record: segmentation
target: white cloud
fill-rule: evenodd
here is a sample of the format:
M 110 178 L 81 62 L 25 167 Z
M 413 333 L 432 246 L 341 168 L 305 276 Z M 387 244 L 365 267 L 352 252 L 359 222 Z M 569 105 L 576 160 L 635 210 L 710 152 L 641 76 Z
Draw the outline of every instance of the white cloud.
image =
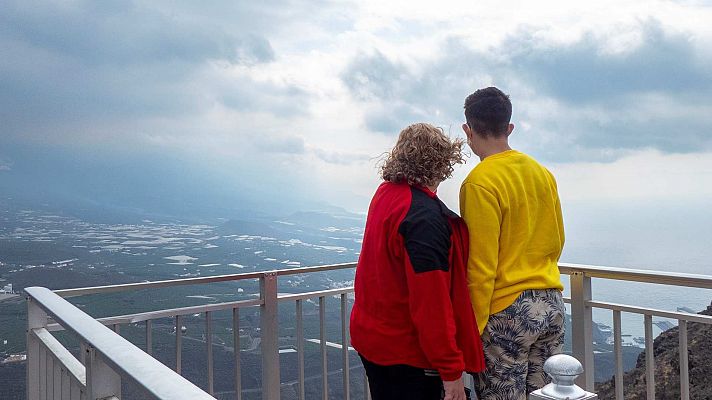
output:
M 612 162 L 543 163 L 556 177 L 562 204 L 578 207 L 583 203 L 594 206 L 633 203 L 657 203 L 688 205 L 712 202 L 712 152 L 680 154 L 664 154 L 659 151 L 647 149 L 635 151 Z M 475 157 L 469 159 L 466 165 L 457 167 L 454 177 L 440 185 L 438 193 L 445 203 L 454 210 L 458 210 L 459 184 L 476 164 L 479 160 Z
M 461 103 L 470 91 L 489 84 L 501 85 L 514 96 L 516 130 L 512 144 L 555 166 L 565 189 L 568 171 L 597 171 L 585 187 L 603 186 L 607 192 L 664 196 L 659 182 L 643 179 L 623 183 L 621 171 L 650 170 L 650 160 L 676 161 L 702 168 L 695 157 L 709 154 L 712 136 L 710 72 L 712 63 L 712 7 L 698 2 L 640 1 L 605 1 L 583 4 L 563 1 L 521 2 L 443 0 L 438 2 L 363 0 L 347 2 L 283 0 L 272 2 L 226 2 L 219 5 L 161 2 L 125 7 L 85 1 L 44 7 L 16 1 L 1 20 L 14 29 L 0 29 L 0 51 L 13 56 L 0 59 L 0 81 L 6 89 L 0 97 L 4 134 L 20 141 L 39 140 L 88 152 L 107 148 L 118 157 L 138 151 L 180 154 L 187 163 L 208 163 L 218 170 L 252 164 L 264 165 L 249 176 L 289 174 L 305 188 L 313 188 L 326 200 L 338 203 L 364 204 L 379 182 L 373 160 L 392 146 L 399 129 L 419 119 L 441 125 L 454 136 L 460 135 Z M 456 210 L 457 181 L 475 160 L 442 186 L 441 193 Z M 680 185 L 694 185 L 695 179 L 670 182 L 682 192 L 699 190 Z M 633 184 L 653 189 L 623 190 Z M 592 70 L 597 78 L 584 82 Z M 633 86 L 620 97 L 615 92 Z M 605 80 L 609 72 L 616 80 Z
M 712 153 L 674 154 L 664 154 L 655 150 L 643 150 L 609 163 L 580 163 L 552 165 L 551 169 L 557 177 L 562 201 L 586 202 L 653 199 L 664 201 L 696 202 L 701 199 L 712 199 Z

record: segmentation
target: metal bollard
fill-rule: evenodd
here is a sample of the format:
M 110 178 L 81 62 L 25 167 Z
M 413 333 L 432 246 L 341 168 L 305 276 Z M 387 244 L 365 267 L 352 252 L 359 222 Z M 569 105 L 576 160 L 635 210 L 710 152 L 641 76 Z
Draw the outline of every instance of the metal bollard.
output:
M 547 359 L 544 364 L 544 371 L 553 379 L 551 383 L 542 388 L 530 393 L 529 400 L 586 400 L 599 399 L 596 394 L 585 391 L 574 383 L 575 379 L 584 372 L 582 364 L 574 357 L 564 354 L 558 354 Z

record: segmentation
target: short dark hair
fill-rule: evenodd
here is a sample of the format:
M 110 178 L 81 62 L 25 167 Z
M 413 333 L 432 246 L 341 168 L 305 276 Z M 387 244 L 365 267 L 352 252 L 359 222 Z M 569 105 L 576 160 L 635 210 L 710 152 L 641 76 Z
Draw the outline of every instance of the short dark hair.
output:
M 506 133 L 509 125 L 512 113 L 512 106 L 509 96 L 496 87 L 487 87 L 476 91 L 468 96 L 465 101 L 464 108 L 466 120 L 469 126 L 475 133 L 486 136 L 488 135 L 499 136 Z

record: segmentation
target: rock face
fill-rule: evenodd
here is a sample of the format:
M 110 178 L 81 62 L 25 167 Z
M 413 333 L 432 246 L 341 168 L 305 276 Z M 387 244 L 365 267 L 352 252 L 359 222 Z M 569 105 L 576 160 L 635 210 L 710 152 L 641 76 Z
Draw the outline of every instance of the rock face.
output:
M 690 399 L 712 399 L 712 324 L 692 323 L 688 324 L 688 351 L 690 386 Z M 654 340 L 655 373 L 656 399 L 680 399 L 679 354 L 679 327 L 674 327 L 664 332 Z M 645 351 L 639 355 L 635 368 L 624 375 L 624 394 L 626 399 L 646 399 L 645 362 Z M 614 377 L 595 388 L 600 399 L 615 399 Z M 712 316 L 712 304 L 699 314 Z

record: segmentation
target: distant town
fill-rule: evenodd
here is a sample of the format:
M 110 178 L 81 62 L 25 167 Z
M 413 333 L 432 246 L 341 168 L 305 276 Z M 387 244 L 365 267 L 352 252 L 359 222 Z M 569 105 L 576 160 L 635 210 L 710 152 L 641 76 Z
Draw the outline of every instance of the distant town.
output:
M 5 285 L 1 288 L 0 289 L 0 301 L 18 296 L 19 296 L 19 293 L 15 293 L 13 290 L 13 286 L 11 283 Z

